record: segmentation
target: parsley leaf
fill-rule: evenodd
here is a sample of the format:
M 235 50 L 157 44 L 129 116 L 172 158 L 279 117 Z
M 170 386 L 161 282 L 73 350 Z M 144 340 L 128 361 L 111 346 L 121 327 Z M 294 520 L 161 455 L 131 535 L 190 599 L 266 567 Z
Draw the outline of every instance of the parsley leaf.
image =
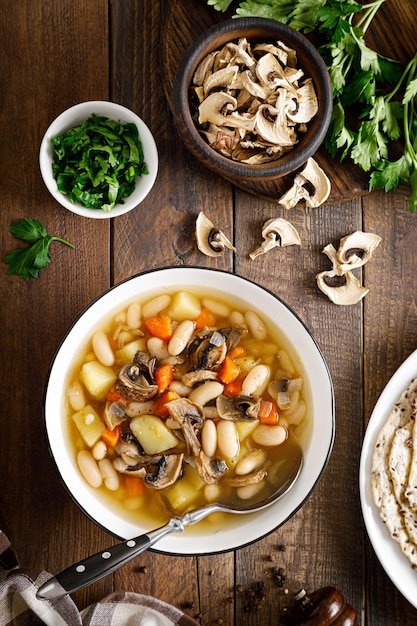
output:
M 382 188 L 387 191 L 395 188 L 403 181 L 411 186 L 410 211 L 416 211 L 417 204 L 417 52 L 404 69 L 397 60 L 382 56 L 366 44 L 365 35 L 379 9 L 386 0 L 368 0 L 364 2 L 357 0 L 246 0 L 237 3 L 236 16 L 264 17 L 277 20 L 305 33 L 314 31 L 320 41 L 319 51 L 324 59 L 330 75 L 333 94 L 333 113 L 324 144 L 331 156 L 339 155 L 340 161 L 349 157 L 358 166 L 367 172 L 373 170 L 370 175 L 369 188 Z M 389 159 L 391 143 L 400 141 L 403 145 L 403 154 L 394 162 Z M 230 0 L 205 0 L 219 10 L 224 10 L 232 4 Z
M 118 203 L 123 203 L 123 199 L 131 195 L 135 188 L 135 177 L 148 173 L 136 124 L 119 122 L 92 114 L 85 122 L 66 131 L 52 140 L 54 160 L 52 167 L 54 177 L 60 192 L 69 196 L 72 203 L 78 202 L 88 208 L 110 211 Z
M 232 1 L 233 0 L 207 0 L 207 2 L 209 6 L 213 6 L 216 10 L 224 12 L 227 10 Z
M 36 279 L 42 269 L 48 266 L 51 260 L 50 251 L 50 246 L 53 241 L 58 241 L 74 249 L 72 244 L 65 240 L 58 237 L 54 237 L 48 234 L 44 226 L 39 220 L 33 219 L 25 218 L 10 225 L 10 232 L 17 238 L 21 239 L 29 244 L 28 246 L 8 253 L 5 259 L 5 263 L 9 265 L 8 274 L 16 274 L 27 280 L 32 277 Z

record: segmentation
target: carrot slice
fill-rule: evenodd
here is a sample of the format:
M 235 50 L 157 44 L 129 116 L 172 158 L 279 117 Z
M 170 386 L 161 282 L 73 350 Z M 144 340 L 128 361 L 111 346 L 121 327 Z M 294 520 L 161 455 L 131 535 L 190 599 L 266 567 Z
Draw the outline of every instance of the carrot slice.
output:
M 165 364 L 167 365 L 162 365 L 155 370 L 155 381 L 158 387 L 158 392 L 163 393 L 168 387 L 173 380 L 174 376 L 175 369 L 173 365 Z
M 216 316 L 207 308 L 203 307 L 200 313 L 195 321 L 196 325 L 196 329 L 200 329 L 206 326 L 214 326 L 216 321 Z
M 219 378 L 223 383 L 227 384 L 232 382 L 238 378 L 240 374 L 240 368 L 233 360 L 230 356 L 226 356 L 222 364 L 219 374 Z
M 242 392 L 242 381 L 238 379 L 226 384 L 223 391 L 223 394 L 230 397 L 234 397 L 239 396 Z
M 237 346 L 231 350 L 228 354 L 229 357 L 233 359 L 235 359 L 245 355 L 246 353 L 246 349 L 242 346 Z
M 135 497 L 143 495 L 145 487 L 144 484 L 143 479 L 137 476 L 133 476 L 125 475 L 125 481 L 126 495 L 129 497 Z
M 148 318 L 145 322 L 146 327 L 150 334 L 154 336 L 158 337 L 164 341 L 168 341 L 171 337 L 173 332 L 172 321 L 170 317 L 165 315 L 158 317 L 154 317 Z
M 108 391 L 106 395 L 106 399 L 110 402 L 117 402 L 122 399 L 123 399 L 123 396 L 113 387 Z
M 156 399 L 153 405 L 153 412 L 160 417 L 168 417 L 169 413 L 168 408 L 167 410 L 166 404 L 174 400 L 178 399 L 178 394 L 173 391 L 169 390 L 164 392 L 160 397 Z
M 260 407 L 258 415 L 259 422 L 263 424 L 272 425 L 278 423 L 279 419 L 279 415 L 278 408 L 276 402 L 272 399 L 268 400 L 262 399 L 260 403 Z
M 104 430 L 102 434 L 102 438 L 108 446 L 114 448 L 120 440 L 121 430 L 120 426 L 115 426 L 112 430 L 108 429 Z

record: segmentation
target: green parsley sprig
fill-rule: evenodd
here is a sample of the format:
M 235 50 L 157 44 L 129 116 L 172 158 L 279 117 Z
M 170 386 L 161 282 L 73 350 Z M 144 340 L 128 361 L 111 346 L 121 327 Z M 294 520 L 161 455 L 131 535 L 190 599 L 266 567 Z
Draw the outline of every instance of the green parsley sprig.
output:
M 8 274 L 17 274 L 27 280 L 32 277 L 36 279 L 42 269 L 47 267 L 51 261 L 50 248 L 52 241 L 58 241 L 72 248 L 76 246 L 61 238 L 49 235 L 44 226 L 39 220 L 34 219 L 25 218 L 10 225 L 10 232 L 17 238 L 27 242 L 29 245 L 21 249 L 15 250 L 7 254 L 4 262 L 9 265 Z
M 372 0 L 363 4 L 355 0 L 246 0 L 238 3 L 235 17 L 263 17 L 280 21 L 304 33 L 316 32 L 321 42 L 319 49 L 327 65 L 332 83 L 334 105 L 332 119 L 324 145 L 332 156 L 338 154 L 341 161 L 348 157 L 365 172 L 371 171 L 369 188 L 395 189 L 402 181 L 411 185 L 410 210 L 415 211 L 417 203 L 417 120 L 415 100 L 417 93 L 417 53 L 403 72 L 399 61 L 381 56 L 366 44 L 365 35 L 380 7 L 387 0 Z M 218 11 L 227 11 L 233 0 L 205 0 Z M 399 140 L 403 146 L 403 152 L 399 159 L 391 161 L 390 147 Z

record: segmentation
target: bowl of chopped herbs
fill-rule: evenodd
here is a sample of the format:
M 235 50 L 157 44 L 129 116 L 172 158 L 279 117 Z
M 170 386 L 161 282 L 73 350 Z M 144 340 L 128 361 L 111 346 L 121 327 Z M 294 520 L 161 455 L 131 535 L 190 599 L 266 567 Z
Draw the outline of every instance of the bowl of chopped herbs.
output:
M 119 216 L 138 206 L 149 193 L 155 181 L 158 168 L 158 154 L 154 138 L 148 127 L 134 112 L 119 104 L 106 101 L 89 101 L 77 104 L 62 112 L 49 126 L 41 143 L 39 159 L 41 174 L 50 193 L 63 207 L 79 215 L 100 219 Z

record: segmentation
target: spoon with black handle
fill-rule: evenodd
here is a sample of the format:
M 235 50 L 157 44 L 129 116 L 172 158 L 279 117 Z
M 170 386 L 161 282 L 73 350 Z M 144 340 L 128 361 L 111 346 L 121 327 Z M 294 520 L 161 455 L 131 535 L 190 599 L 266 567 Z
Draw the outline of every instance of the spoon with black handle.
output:
M 117 544 L 86 558 L 71 566 L 51 578 L 42 585 L 37 592 L 37 598 L 51 600 L 76 591 L 97 581 L 114 571 L 148 549 L 165 536 L 171 533 L 180 533 L 184 531 L 185 527 L 196 524 L 212 513 L 217 512 L 225 512 L 237 514 L 243 514 L 257 512 L 271 505 L 286 494 L 294 484 L 300 472 L 303 461 L 303 454 L 300 445 L 293 441 L 290 459 L 286 459 L 280 468 L 279 483 L 275 490 L 262 500 L 248 501 L 243 500 L 233 504 L 211 503 L 186 513 L 180 517 L 173 517 L 163 526 L 150 532 Z

